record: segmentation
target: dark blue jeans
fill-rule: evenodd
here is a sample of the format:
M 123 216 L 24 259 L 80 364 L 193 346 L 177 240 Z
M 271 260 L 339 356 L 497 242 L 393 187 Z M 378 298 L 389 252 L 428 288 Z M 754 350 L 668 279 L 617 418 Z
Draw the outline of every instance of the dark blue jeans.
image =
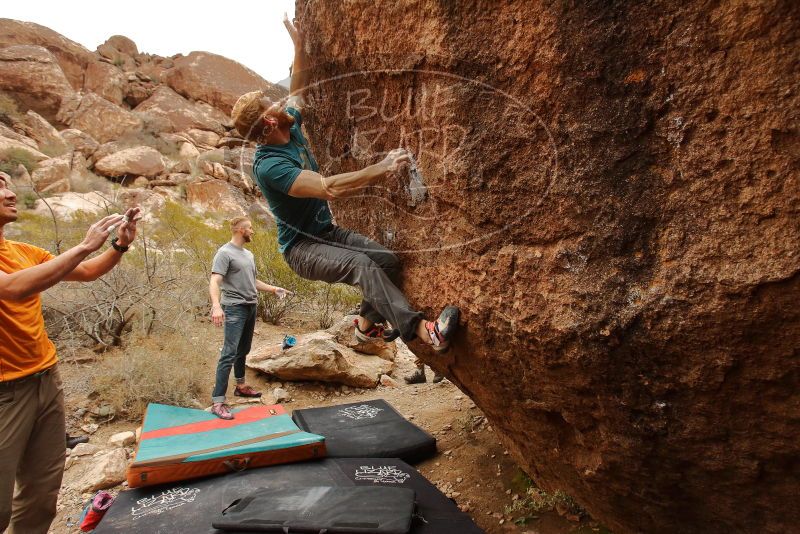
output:
M 240 304 L 238 305 L 222 306 L 225 315 L 224 326 L 224 341 L 219 360 L 216 373 L 216 383 L 212 395 L 212 403 L 224 402 L 230 375 L 231 366 L 233 367 L 235 380 L 239 383 L 244 383 L 246 355 L 250 352 L 256 319 L 257 304 Z

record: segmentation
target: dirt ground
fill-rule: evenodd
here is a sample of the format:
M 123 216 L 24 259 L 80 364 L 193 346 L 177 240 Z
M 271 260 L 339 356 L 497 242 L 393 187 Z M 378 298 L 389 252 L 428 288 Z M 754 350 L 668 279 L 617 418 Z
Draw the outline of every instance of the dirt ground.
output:
M 331 405 L 380 398 L 385 399 L 407 418 L 436 437 L 439 452 L 435 457 L 416 466 L 419 471 L 448 495 L 488 533 L 587 534 L 608 532 L 587 517 L 567 519 L 555 511 L 541 513 L 523 525 L 514 523 L 522 514 L 505 514 L 506 507 L 524 496 L 524 475 L 508 455 L 490 424 L 472 401 L 447 380 L 434 384 L 430 382 L 433 372 L 427 368 L 428 383 L 414 385 L 406 385 L 401 378 L 414 369 L 413 355 L 401 346 L 393 373 L 400 387 L 379 387 L 373 390 L 344 387 L 314 382 L 280 382 L 248 369 L 247 382 L 264 393 L 265 402 L 270 401 L 272 389 L 281 385 L 292 398 L 283 404 L 289 409 Z M 76 410 L 96 405 L 100 400 L 93 399 L 88 384 L 93 362 L 73 363 L 65 361 L 62 366 L 67 403 L 68 429 L 80 434 L 79 424 L 84 420 L 76 416 Z M 192 351 L 196 351 L 209 373 L 208 398 L 213 384 L 213 372 L 223 333 L 209 324 L 201 324 L 185 333 Z M 62 534 L 79 532 L 76 524 L 82 508 L 90 495 L 79 495 L 66 484 L 62 489 L 59 500 L 59 512 L 50 532 Z M 285 334 L 301 334 L 315 329 L 312 319 L 296 316 L 289 321 L 293 326 L 277 326 L 258 322 L 253 347 L 263 344 L 279 343 Z M 100 426 L 89 442 L 104 446 L 111 435 L 124 430 L 133 430 L 139 425 L 135 422 L 115 420 Z M 125 489 L 120 485 L 111 492 Z

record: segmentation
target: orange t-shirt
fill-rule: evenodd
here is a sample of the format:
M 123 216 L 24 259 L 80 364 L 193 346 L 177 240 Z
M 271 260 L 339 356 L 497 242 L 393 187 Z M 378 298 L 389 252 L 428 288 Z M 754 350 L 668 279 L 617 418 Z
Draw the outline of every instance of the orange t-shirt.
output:
M 0 381 L 17 379 L 43 370 L 55 364 L 57 360 L 55 347 L 48 337 L 44 325 L 40 295 L 36 294 L 23 300 L 16 301 L 0 299 Z M 27 244 L 5 240 L 0 243 L 0 271 L 10 274 L 51 260 L 54 256 L 46 250 Z

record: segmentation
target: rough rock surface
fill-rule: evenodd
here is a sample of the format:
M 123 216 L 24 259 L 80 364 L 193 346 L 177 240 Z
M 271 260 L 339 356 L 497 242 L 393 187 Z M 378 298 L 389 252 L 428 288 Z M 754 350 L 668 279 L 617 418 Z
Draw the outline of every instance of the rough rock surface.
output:
M 53 212 L 60 219 L 69 220 L 76 214 L 80 212 L 95 214 L 107 213 L 115 207 L 111 199 L 97 192 L 82 193 L 68 192 L 66 193 L 52 196 L 48 198 L 46 202 L 40 199 L 35 202 L 33 211 L 40 215 L 50 217 Z
M 185 133 L 195 144 L 206 147 L 208 149 L 212 149 L 216 148 L 217 144 L 220 140 L 220 136 L 216 132 L 199 129 L 195 129 L 193 128 L 186 131 Z
M 114 65 L 99 61 L 93 61 L 86 66 L 84 88 L 87 91 L 95 93 L 115 104 L 121 107 L 128 91 L 127 80 L 122 71 Z
M 244 93 L 259 89 L 265 90 L 271 97 L 278 98 L 287 95 L 285 89 L 268 82 L 252 71 L 239 63 L 219 55 L 206 52 L 191 52 L 188 56 L 177 58 L 174 63 L 174 67 L 165 72 L 165 81 L 174 90 L 185 97 L 203 101 L 229 114 L 236 100 Z
M 70 128 L 61 131 L 60 135 L 65 142 L 76 151 L 81 152 L 86 158 L 90 158 L 98 148 L 99 146 L 98 142 L 89 135 L 77 129 Z
M 334 336 L 335 341 L 357 352 L 364 354 L 374 355 L 388 361 L 394 361 L 398 350 L 395 342 L 387 343 L 381 340 L 369 342 L 361 342 L 354 337 L 354 320 L 358 317 L 354 315 L 348 315 L 332 326 L 327 331 Z
M 797 66 L 800 61 L 800 3 L 772 0 L 757 3 L 587 2 L 447 2 L 440 1 L 370 2 L 298 2 L 314 66 L 312 100 L 305 121 L 317 158 L 326 173 L 350 171 L 377 160 L 376 153 L 403 144 L 415 153 L 421 179 L 395 176 L 363 196 L 333 205 L 338 223 L 371 235 L 402 254 L 406 291 L 414 305 L 432 315 L 447 303 L 463 307 L 463 329 L 448 357 L 438 357 L 414 342 L 410 348 L 461 387 L 488 416 L 522 466 L 545 488 L 566 490 L 616 533 L 789 532 L 800 522 L 800 410 L 797 393 L 800 383 L 800 140 Z
M 209 212 L 222 213 L 230 216 L 245 215 L 244 204 L 244 196 L 240 190 L 224 181 L 211 179 L 206 181 L 190 183 L 186 185 L 186 196 L 188 203 L 196 209 L 202 212 Z
M 78 457 L 81 456 L 90 456 L 95 454 L 101 451 L 100 447 L 94 444 L 88 443 L 78 443 L 72 450 L 71 448 L 70 456 Z
M 29 110 L 22 119 L 15 124 L 15 127 L 27 136 L 35 141 L 40 149 L 50 154 L 62 154 L 68 150 L 67 144 L 58 131 L 51 124 L 38 114 L 31 110 Z
M 71 163 L 72 157 L 71 153 L 59 157 L 48 159 L 42 162 L 36 167 L 31 174 L 32 181 L 37 191 L 41 193 L 62 193 L 70 191 L 70 183 L 69 179 L 72 169 Z
M 60 66 L 70 83 L 73 89 L 77 90 L 83 87 L 84 72 L 89 62 L 93 61 L 94 57 L 89 50 L 77 43 L 48 28 L 35 23 L 2 18 L 0 22 L 0 48 L 11 45 L 26 44 L 41 46 L 50 51 L 57 59 Z
M 115 105 L 109 101 L 93 93 L 87 93 L 63 106 L 59 114 L 60 119 L 71 127 L 85 132 L 101 143 L 117 139 L 127 134 L 141 131 L 143 124 L 142 119 L 131 112 Z
M 127 454 L 124 448 L 117 448 L 103 452 L 99 452 L 91 457 L 80 457 L 79 462 L 90 465 L 88 469 L 70 469 L 65 472 L 65 484 L 70 487 L 77 488 L 81 493 L 92 492 L 102 489 L 112 488 L 124 482 L 127 466 Z
M 111 177 L 118 177 L 128 175 L 154 177 L 164 172 L 167 167 L 164 158 L 156 149 L 146 146 L 140 146 L 125 149 L 106 156 L 99 160 L 94 167 L 97 172 L 103 175 Z
M 20 141 L 6 137 L 0 135 L 0 154 L 4 155 L 9 151 L 18 151 L 25 154 L 29 158 L 37 162 L 48 158 L 48 156 L 31 147 L 29 143 L 24 143 Z
M 0 90 L 14 98 L 21 110 L 34 110 L 50 120 L 55 118 L 64 101 L 74 96 L 73 89 L 53 54 L 43 47 L 30 45 L 15 45 L 0 49 Z
M 101 56 L 115 65 L 117 65 L 126 70 L 133 70 L 137 65 L 135 58 L 139 53 L 136 44 L 130 39 L 124 36 L 116 35 L 111 37 L 97 47 L 97 53 Z
M 116 447 L 124 447 L 132 445 L 136 442 L 136 434 L 132 431 L 125 431 L 114 434 L 110 437 L 108 441 L 109 444 Z
M 391 374 L 394 363 L 375 356 L 358 353 L 347 347 L 336 342 L 334 334 L 328 331 L 318 331 L 298 337 L 296 346 L 283 350 L 281 345 L 268 346 L 252 351 L 247 358 L 247 366 L 283 380 L 313 380 L 338 383 L 354 387 L 375 388 L 381 375 Z
M 5 125 L 5 124 L 0 123 L 0 137 L 16 141 L 38 151 L 40 146 L 35 141 Z
M 136 107 L 135 111 L 148 113 L 166 119 L 171 126 L 171 131 L 177 132 L 194 128 L 212 131 L 222 135 L 225 131 L 217 117 L 207 113 L 207 108 L 202 108 L 184 98 L 168 87 L 162 86 L 155 91 L 152 96 Z

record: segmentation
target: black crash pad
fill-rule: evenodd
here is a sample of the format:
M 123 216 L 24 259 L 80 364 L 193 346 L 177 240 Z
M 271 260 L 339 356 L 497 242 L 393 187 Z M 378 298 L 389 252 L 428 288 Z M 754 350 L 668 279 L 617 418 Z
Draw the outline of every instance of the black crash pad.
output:
M 236 500 L 213 521 L 212 526 L 227 531 L 270 532 L 308 532 L 384 534 L 408 534 L 415 506 L 415 492 L 409 488 L 383 486 L 371 487 L 357 486 L 351 487 L 316 486 L 312 487 L 261 488 L 245 497 Z
M 235 500 L 249 495 L 259 488 L 279 489 L 283 488 L 321 486 L 347 487 L 372 486 L 402 487 L 414 490 L 417 502 L 416 517 L 412 522 L 411 534 L 479 534 L 484 532 L 449 499 L 415 469 L 398 458 L 367 458 L 329 459 L 253 469 L 226 475 L 167 485 L 140 488 L 121 492 L 95 531 L 96 534 L 127 534 L 136 532 L 151 534 L 221 534 L 225 532 L 213 528 L 212 523 L 222 511 Z
M 292 416 L 298 427 L 308 432 L 324 436 L 328 457 L 341 458 L 373 457 L 400 458 L 409 463 L 415 463 L 436 455 L 436 441 L 434 437 L 407 420 L 388 403 L 382 399 L 326 407 L 294 410 Z

